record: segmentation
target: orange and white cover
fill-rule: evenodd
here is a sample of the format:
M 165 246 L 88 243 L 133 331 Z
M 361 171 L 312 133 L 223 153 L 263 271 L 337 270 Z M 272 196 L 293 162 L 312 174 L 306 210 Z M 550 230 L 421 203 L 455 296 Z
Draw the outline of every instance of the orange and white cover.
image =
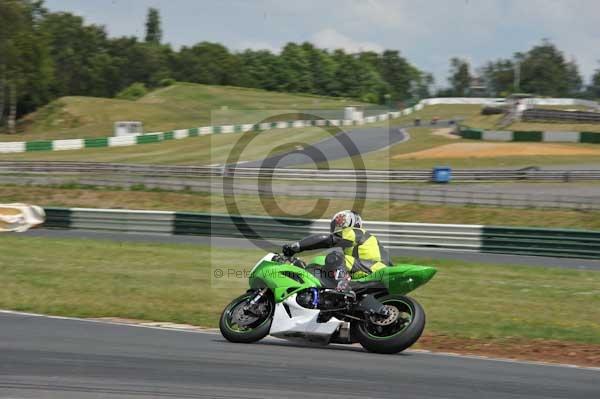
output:
M 32 228 L 42 224 L 45 220 L 45 214 L 44 209 L 38 206 L 19 203 L 13 203 L 11 204 L 0 204 L 0 232 L 24 232 Z

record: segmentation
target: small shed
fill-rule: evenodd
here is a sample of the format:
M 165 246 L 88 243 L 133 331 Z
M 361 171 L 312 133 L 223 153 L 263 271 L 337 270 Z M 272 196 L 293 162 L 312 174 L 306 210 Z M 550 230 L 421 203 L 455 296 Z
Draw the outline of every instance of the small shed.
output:
M 143 134 L 143 125 L 141 121 L 118 121 L 114 123 L 114 136 L 123 136 L 132 135 Z
M 354 120 L 352 121 L 362 120 L 364 117 L 364 112 L 361 106 L 349 106 L 344 108 L 344 119 L 347 120 Z

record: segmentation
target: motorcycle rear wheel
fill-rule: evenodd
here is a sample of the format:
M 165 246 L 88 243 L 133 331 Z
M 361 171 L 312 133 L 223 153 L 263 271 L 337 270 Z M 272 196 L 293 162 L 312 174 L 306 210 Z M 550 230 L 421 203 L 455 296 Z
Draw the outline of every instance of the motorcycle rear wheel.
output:
M 221 316 L 219 326 L 221 333 L 228 341 L 238 343 L 250 343 L 258 341 L 268 335 L 273 317 L 274 309 L 274 304 L 271 295 L 266 295 L 260 300 L 269 308 L 264 316 L 256 317 L 256 320 L 252 320 L 252 315 L 245 321 L 250 323 L 242 325 L 238 324 L 240 319 L 247 316 L 242 313 L 240 317 L 240 312 L 244 312 L 239 308 L 243 306 L 254 297 L 255 293 L 249 292 L 233 300 L 224 310 Z
M 351 328 L 353 338 L 361 344 L 366 349 L 371 352 L 385 354 L 392 354 L 400 352 L 410 347 L 420 338 L 425 326 L 425 312 L 419 303 L 415 300 L 407 296 L 389 295 L 377 299 L 392 310 L 398 313 L 399 315 L 396 321 L 388 325 L 379 325 L 371 321 L 365 322 L 353 322 Z

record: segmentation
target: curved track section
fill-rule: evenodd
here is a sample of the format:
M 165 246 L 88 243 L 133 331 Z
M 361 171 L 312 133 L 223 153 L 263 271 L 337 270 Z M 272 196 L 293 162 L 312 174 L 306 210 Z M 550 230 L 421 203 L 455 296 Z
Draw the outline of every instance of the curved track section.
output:
M 396 398 L 400 397 L 421 398 L 569 398 L 573 399 L 598 397 L 600 390 L 597 383 L 600 372 L 595 370 L 446 356 L 412 352 L 395 355 L 379 355 L 367 353 L 358 347 L 331 346 L 324 348 L 303 347 L 272 339 L 249 345 L 227 343 L 220 335 L 155 329 L 13 314 L 0 314 L 0 396 L 26 398 L 176 398 Z
M 343 132 L 329 138 L 295 151 L 288 152 L 280 154 L 261 160 L 240 163 L 240 166 L 247 167 L 253 167 L 278 168 L 332 161 L 383 149 L 391 145 L 408 140 L 409 137 L 403 128 L 393 127 L 383 127 L 379 128 L 364 128 L 354 129 L 348 132 Z

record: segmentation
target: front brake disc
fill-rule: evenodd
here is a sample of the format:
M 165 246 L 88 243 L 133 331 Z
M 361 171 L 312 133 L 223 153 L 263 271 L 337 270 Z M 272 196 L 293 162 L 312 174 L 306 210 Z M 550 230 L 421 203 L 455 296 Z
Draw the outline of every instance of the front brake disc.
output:
M 388 316 L 384 318 L 380 316 L 374 315 L 370 317 L 370 320 L 373 324 L 381 326 L 387 326 L 397 321 L 400 315 L 400 311 L 394 306 L 388 305 L 384 305 L 388 312 Z
M 258 317 L 244 310 L 243 304 L 240 304 L 233 310 L 232 315 L 232 320 L 238 325 L 244 327 L 249 325 L 257 321 Z

